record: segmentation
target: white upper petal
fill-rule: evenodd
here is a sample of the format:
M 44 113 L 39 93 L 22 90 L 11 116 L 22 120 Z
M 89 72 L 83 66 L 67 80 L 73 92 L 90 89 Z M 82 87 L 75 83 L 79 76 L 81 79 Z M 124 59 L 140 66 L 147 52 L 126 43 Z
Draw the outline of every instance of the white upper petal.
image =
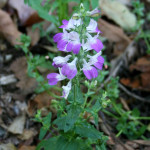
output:
M 63 90 L 63 96 L 66 100 L 70 92 L 72 84 L 71 81 L 71 79 L 66 86 L 62 86 Z
M 95 64 L 98 60 L 97 59 L 101 54 L 102 52 L 101 51 L 99 52 L 93 56 L 87 55 L 87 56 L 89 59 L 89 64 L 91 65 Z
M 93 19 L 90 19 L 90 23 L 89 24 L 86 28 L 89 33 L 95 32 L 97 26 L 97 22 Z
M 65 57 L 58 56 L 53 59 L 53 61 L 56 65 L 63 64 L 67 63 L 67 62 L 71 56 L 72 55 L 68 55 Z
M 83 59 L 83 66 L 82 70 L 91 70 L 92 68 L 91 64 L 86 62 L 86 61 L 87 60 Z

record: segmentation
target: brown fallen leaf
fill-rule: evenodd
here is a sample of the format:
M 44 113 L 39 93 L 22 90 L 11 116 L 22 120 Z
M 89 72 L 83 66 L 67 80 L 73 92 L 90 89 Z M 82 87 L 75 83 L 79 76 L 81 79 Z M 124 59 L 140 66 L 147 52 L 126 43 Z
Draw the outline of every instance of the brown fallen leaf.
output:
M 21 32 L 20 33 L 10 17 L 9 14 L 2 10 L 0 10 L 0 21 L 1 19 L 0 24 L 0 33 L 13 45 L 19 44 L 20 43 L 16 40 L 20 38 Z
M 145 56 L 141 58 L 138 59 L 135 63 L 130 65 L 130 68 L 129 66 L 131 73 L 134 69 L 135 70 L 139 71 L 139 73 L 133 77 L 131 78 L 132 77 L 128 78 L 123 78 L 119 81 L 126 86 L 133 88 L 139 89 L 145 91 L 150 91 L 150 79 L 149 81 L 150 73 L 150 55 L 146 55 L 148 56 Z
M 134 79 L 126 78 L 122 78 L 121 77 L 120 82 L 126 86 L 134 88 L 139 88 L 140 86 L 140 79 L 138 78 Z
M 145 72 L 147 73 L 142 73 L 141 76 L 142 87 L 146 89 L 149 89 L 150 91 L 150 72 Z
M 33 46 L 37 44 L 40 39 L 40 32 L 38 28 L 37 27 L 34 31 L 32 28 L 33 27 L 27 27 L 27 34 L 31 39 L 31 46 Z
M 137 70 L 143 72 L 150 72 L 150 55 L 146 55 L 148 56 L 145 56 L 141 58 L 138 59 L 134 64 L 130 65 L 130 71 Z
M 18 150 L 35 150 L 36 148 L 36 146 L 26 146 L 25 145 L 21 146 Z
M 25 5 L 24 0 L 9 0 L 8 3 L 9 6 L 17 10 L 18 15 L 20 20 L 23 25 L 27 20 L 35 11 L 36 10 L 34 10 L 26 4 Z
M 37 83 L 35 79 L 30 77 L 28 77 L 27 72 L 27 64 L 26 59 L 25 57 L 21 57 L 19 58 L 11 64 L 10 68 L 15 74 L 15 75 L 19 80 L 19 81 L 16 85 L 19 89 L 20 87 L 21 93 L 22 95 L 26 95 L 33 92 L 36 87 L 37 87 Z
M 116 44 L 115 46 L 117 47 L 114 49 L 118 49 L 116 50 L 121 52 L 120 53 L 125 50 L 125 49 L 129 44 L 131 42 L 127 35 L 124 33 L 122 29 L 105 21 L 103 19 L 99 19 L 98 24 L 99 28 L 102 32 L 102 36 L 106 37 L 109 41 L 117 43 Z
M 20 138 L 22 140 L 27 140 L 33 137 L 39 133 L 34 129 L 31 129 L 27 130 L 29 129 L 24 129 L 23 134 L 19 135 L 18 138 Z
M 56 109 L 55 111 L 54 109 L 50 107 L 51 104 L 51 100 L 54 98 L 46 92 L 44 92 L 39 94 L 34 98 L 35 99 L 29 100 L 28 105 L 28 114 L 31 116 L 33 116 L 35 113 L 37 109 L 41 109 L 42 110 L 42 114 L 44 115 L 48 113 L 48 110 L 53 111 L 51 112 L 56 113 Z M 53 89 L 50 90 L 54 92 L 53 93 L 54 93 L 59 96 L 60 94 L 60 92 L 56 91 L 57 90 L 53 91 Z

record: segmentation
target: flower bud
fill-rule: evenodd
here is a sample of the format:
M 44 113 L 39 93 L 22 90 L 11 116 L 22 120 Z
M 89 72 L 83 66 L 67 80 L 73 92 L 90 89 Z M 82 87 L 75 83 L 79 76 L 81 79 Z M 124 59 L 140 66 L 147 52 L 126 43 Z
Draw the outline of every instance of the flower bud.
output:
M 91 11 L 87 11 L 87 16 L 96 17 L 98 17 L 100 14 L 100 10 L 97 8 L 95 8 L 95 9 Z
M 82 14 L 85 10 L 83 3 L 80 4 L 80 10 Z
M 91 83 L 91 88 L 95 88 L 95 87 L 97 84 L 97 80 L 93 81 Z
M 80 18 L 79 14 L 78 13 L 74 13 L 76 14 L 73 14 L 72 19 L 76 20 Z
M 86 79 L 85 82 L 84 82 L 87 87 L 89 87 L 89 83 Z

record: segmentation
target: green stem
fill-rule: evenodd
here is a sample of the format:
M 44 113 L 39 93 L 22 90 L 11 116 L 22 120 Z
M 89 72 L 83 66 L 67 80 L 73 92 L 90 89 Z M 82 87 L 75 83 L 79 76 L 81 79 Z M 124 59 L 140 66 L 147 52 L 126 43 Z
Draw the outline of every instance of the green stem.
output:
M 116 136 L 117 137 L 119 137 L 122 133 L 123 131 L 122 128 Z
M 86 106 L 87 100 L 89 95 L 88 95 L 90 91 L 90 88 L 88 88 L 87 95 L 86 93 L 85 100 L 83 106 L 84 108 Z
M 102 111 L 108 115 L 112 117 L 113 117 L 118 120 L 120 118 L 118 117 L 112 113 L 104 109 Z
M 76 101 L 76 84 L 74 84 L 74 104 Z

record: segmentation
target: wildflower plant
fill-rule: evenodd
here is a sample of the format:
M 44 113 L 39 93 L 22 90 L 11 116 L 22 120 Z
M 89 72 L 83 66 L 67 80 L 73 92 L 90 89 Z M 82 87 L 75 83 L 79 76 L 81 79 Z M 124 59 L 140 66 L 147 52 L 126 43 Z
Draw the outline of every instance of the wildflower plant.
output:
M 98 131 L 95 127 L 98 127 L 98 112 L 107 106 L 110 101 L 107 98 L 107 92 L 102 92 L 100 97 L 96 99 L 90 99 L 91 95 L 94 95 L 96 90 L 93 89 L 97 86 L 97 78 L 99 73 L 102 69 L 104 62 L 104 58 L 100 55 L 102 54 L 103 44 L 99 38 L 101 32 L 98 28 L 97 22 L 92 17 L 98 16 L 100 12 L 97 8 L 92 11 L 86 11 L 82 3 L 78 12 L 74 14 L 70 20 L 63 20 L 62 22 L 63 24 L 58 28 L 61 28 L 63 32 L 57 34 L 52 38 L 57 45 L 58 50 L 63 52 L 61 56 L 54 57 L 52 65 L 56 68 L 58 68 L 58 73 L 50 73 L 47 75 L 48 83 L 52 86 L 57 84 L 58 82 L 63 81 L 63 83 L 67 83 L 62 86 L 63 92 L 60 101 L 52 100 L 52 106 L 56 108 L 57 112 L 57 118 L 52 122 L 50 121 L 52 115 L 50 112 L 49 117 L 42 118 L 40 112 L 36 115 L 35 120 L 42 123 L 43 125 L 40 132 L 40 137 L 41 143 L 37 146 L 37 150 L 40 150 L 41 148 L 54 150 L 58 149 L 63 150 L 82 150 L 92 149 L 93 146 L 97 149 L 105 149 L 105 145 L 107 138 L 102 132 Z M 48 131 L 50 131 L 51 135 L 50 138 L 43 139 Z M 85 91 L 87 88 L 87 92 L 82 93 L 81 85 Z M 60 134 L 55 134 L 52 136 L 54 130 L 55 131 Z M 93 120 L 93 123 L 90 123 L 90 120 Z

